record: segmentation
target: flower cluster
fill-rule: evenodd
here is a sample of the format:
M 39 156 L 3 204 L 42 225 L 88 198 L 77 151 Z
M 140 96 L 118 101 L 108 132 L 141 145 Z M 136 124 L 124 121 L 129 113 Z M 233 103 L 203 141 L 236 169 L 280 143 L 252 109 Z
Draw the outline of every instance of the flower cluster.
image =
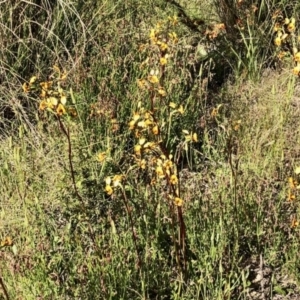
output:
M 173 204 L 178 207 L 183 206 L 183 201 L 180 196 L 179 179 L 176 164 L 172 155 L 166 147 L 166 142 L 171 127 L 173 114 L 179 116 L 184 114 L 184 107 L 173 102 L 168 101 L 168 95 L 164 80 L 166 71 L 175 46 L 178 41 L 178 37 L 173 28 L 178 22 L 177 17 L 170 17 L 167 21 L 161 22 L 151 29 L 149 35 L 150 43 L 144 45 L 140 48 L 143 52 L 146 48 L 152 54 L 140 65 L 145 68 L 145 64 L 149 69 L 148 74 L 143 78 L 137 80 L 137 84 L 140 89 L 145 92 L 146 97 L 149 101 L 143 103 L 139 102 L 128 123 L 128 128 L 132 132 L 135 142 L 133 147 L 134 169 L 138 168 L 143 174 L 147 174 L 150 184 L 156 187 L 162 187 L 166 191 L 165 198 L 168 202 Z M 116 175 L 112 178 L 108 177 L 105 180 L 105 191 L 109 196 L 115 192 L 116 188 L 121 186 L 121 179 L 120 175 Z M 185 139 L 184 144 L 198 142 L 197 134 L 186 130 L 182 130 Z M 106 160 L 106 152 L 101 152 L 97 158 L 100 163 Z M 158 103 L 157 99 L 163 101 Z
M 298 198 L 299 194 L 299 192 L 298 192 L 300 188 L 299 181 L 298 182 L 300 171 L 300 167 L 297 167 L 295 170 L 295 175 L 288 178 L 288 200 L 291 204 L 295 204 Z M 291 227 L 294 228 L 298 226 L 299 225 L 298 220 L 295 213 L 292 218 Z
M 292 18 L 286 18 L 281 21 L 276 22 L 274 25 L 273 30 L 275 34 L 274 43 L 279 50 L 277 56 L 281 61 L 285 57 L 292 57 L 294 62 L 293 74 L 299 77 L 300 73 L 300 52 L 297 46 L 300 41 L 300 36 L 296 36 L 296 20 L 293 16 Z
M 276 22 L 274 26 L 273 30 L 276 34 L 275 38 L 274 39 L 274 43 L 276 46 L 280 46 L 284 43 L 285 43 L 287 39 L 290 35 L 294 34 L 296 28 L 295 26 L 296 22 L 295 18 L 290 18 L 292 19 L 286 18 L 281 22 Z
M 184 114 L 184 107 L 170 101 L 171 89 L 167 90 L 166 73 L 171 68 L 170 59 L 175 51 L 175 45 L 178 41 L 177 35 L 172 29 L 178 22 L 176 16 L 158 24 L 150 30 L 150 41 L 140 46 L 140 51 L 146 52 L 145 60 L 141 63 L 140 68 L 144 70 L 144 76 L 137 80 L 137 86 L 142 92 L 139 100 L 133 102 L 134 109 L 128 122 L 128 128 L 131 133 L 130 142 L 133 141 L 131 154 L 125 153 L 120 168 L 123 175 L 113 174 L 105 178 L 105 193 L 110 196 L 118 196 L 122 199 L 131 224 L 133 240 L 136 245 L 135 226 L 131 214 L 132 208 L 126 190 L 139 190 L 145 183 L 147 192 L 153 193 L 161 192 L 165 204 L 169 207 L 171 223 L 174 232 L 177 226 L 179 240 L 178 245 L 182 249 L 175 247 L 176 256 L 181 258 L 179 251 L 185 255 L 186 228 L 182 208 L 184 202 L 180 194 L 180 187 L 177 166 L 178 156 L 174 159 L 172 153 L 173 138 L 177 143 L 178 139 L 172 136 L 173 129 L 172 116 L 180 116 Z M 111 160 L 109 146 L 106 151 L 100 152 L 97 156 L 97 160 L 104 166 L 106 161 Z M 197 134 L 189 131 L 183 131 L 185 139 L 184 145 L 197 141 Z M 102 115 L 101 107 L 93 106 L 93 115 Z M 133 176 L 136 188 L 132 189 L 133 183 L 126 182 Z M 118 125 L 117 119 L 113 124 Z M 183 261 L 187 260 L 183 254 Z M 138 185 L 137 180 L 142 181 Z M 177 213 L 177 223 L 175 218 Z M 178 265 L 183 265 L 178 261 Z
M 150 30 L 150 34 L 149 36 L 152 43 L 158 45 L 162 51 L 164 51 L 168 49 L 168 42 L 174 43 L 178 43 L 178 38 L 176 33 L 173 31 L 166 30 L 166 28 L 175 26 L 178 24 L 178 20 L 176 16 L 174 16 L 168 18 L 167 22 L 160 22 L 156 24 L 155 28 L 154 28 Z
M 152 112 L 141 107 L 139 111 L 134 113 L 131 120 L 128 125 L 129 125 L 129 129 L 134 131 L 135 133 L 135 137 L 139 138 L 140 137 L 146 134 L 147 135 L 152 134 L 157 136 L 159 133 L 159 127 L 158 123 L 154 118 L 154 116 Z
M 38 96 L 40 100 L 39 106 L 39 110 L 43 111 L 48 110 L 53 112 L 57 115 L 60 116 L 64 115 L 68 113 L 69 115 L 76 116 L 77 114 L 75 109 L 73 108 L 66 109 L 67 99 L 67 92 L 62 88 L 62 84 L 60 84 L 66 80 L 66 72 L 62 72 L 57 66 L 52 67 L 55 75 L 53 80 L 43 81 L 40 82 L 36 76 L 34 76 L 30 79 L 28 83 L 27 82 L 23 84 L 23 91 L 27 93 L 32 92 L 39 92 Z
M 153 67 L 150 72 L 146 79 L 138 79 L 138 86 L 142 89 L 154 91 L 161 97 L 166 97 L 167 93 L 163 86 L 163 82 L 162 78 L 165 71 L 165 68 L 169 61 L 171 57 L 172 49 L 178 41 L 177 35 L 172 29 L 178 22 L 177 17 L 169 17 L 166 22 L 161 22 L 157 23 L 155 27 L 151 29 L 149 35 L 151 51 L 154 55 L 154 59 L 147 58 L 145 62 L 141 65 L 149 65 L 149 62 L 151 62 Z M 141 49 L 145 49 L 144 45 Z
M 162 141 L 160 135 L 160 127 L 154 116 L 154 113 L 141 107 L 138 112 L 134 113 L 128 125 L 130 130 L 134 132 L 134 136 L 138 140 L 134 148 L 134 157 L 136 165 L 142 170 L 146 171 L 151 177 L 151 185 L 157 185 L 163 181 L 170 187 L 168 197 L 176 206 L 180 206 L 184 203 L 179 196 L 178 179 L 176 165 L 173 161 L 172 155 L 168 155 L 166 151 L 163 147 Z M 171 113 L 180 113 L 184 109 L 181 107 L 177 108 L 175 104 L 172 104 L 173 110 Z
M 122 175 L 116 175 L 112 178 L 110 177 L 106 177 L 105 181 L 106 185 L 105 187 L 105 191 L 107 194 L 108 195 L 112 195 L 115 189 L 122 186 L 121 185 L 121 184 L 123 177 Z

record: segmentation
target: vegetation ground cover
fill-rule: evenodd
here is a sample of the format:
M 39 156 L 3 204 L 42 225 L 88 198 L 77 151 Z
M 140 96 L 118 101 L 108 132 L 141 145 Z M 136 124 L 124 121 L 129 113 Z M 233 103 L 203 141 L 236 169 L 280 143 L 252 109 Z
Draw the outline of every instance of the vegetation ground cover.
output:
M 148 1 L 25 1 L 2 2 L 0 16 L 1 45 L 0 50 L 0 161 L 0 189 L 1 201 L 0 220 L 1 256 L 0 291 L 2 299 L 294 299 L 300 298 L 298 253 L 299 245 L 299 140 L 300 93 L 299 88 L 300 58 L 299 45 L 299 5 L 297 1 L 239 1 L 227 0 L 206 2 L 162 0 Z

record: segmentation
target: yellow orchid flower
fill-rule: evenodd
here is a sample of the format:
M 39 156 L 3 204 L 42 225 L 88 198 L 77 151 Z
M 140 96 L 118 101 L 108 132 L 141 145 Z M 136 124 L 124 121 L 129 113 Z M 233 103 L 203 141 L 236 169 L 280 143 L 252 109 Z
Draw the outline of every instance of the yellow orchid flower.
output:
M 183 200 L 181 198 L 177 197 L 175 197 L 174 202 L 175 205 L 178 206 L 182 206 L 183 204 Z
M 57 114 L 57 115 L 61 116 L 65 114 L 66 114 L 66 110 L 64 106 L 60 103 L 57 108 L 56 110 Z
M 170 182 L 172 185 L 176 185 L 178 183 L 178 179 L 176 175 L 174 174 L 170 176 Z

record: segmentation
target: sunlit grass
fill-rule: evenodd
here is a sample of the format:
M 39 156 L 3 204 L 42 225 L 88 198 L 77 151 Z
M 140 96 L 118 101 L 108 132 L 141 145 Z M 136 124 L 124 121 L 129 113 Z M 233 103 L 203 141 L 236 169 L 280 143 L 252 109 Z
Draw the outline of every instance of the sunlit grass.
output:
M 297 5 L 280 22 L 282 34 L 289 32 L 289 36 L 276 41 L 278 30 L 273 33 L 275 22 L 258 24 L 235 24 L 232 32 L 226 27 L 232 20 L 211 4 L 203 4 L 200 10 L 198 1 L 152 1 L 103 1 L 44 2 L 39 6 L 29 2 L 14 1 L 5 3 L 0 17 L 0 34 L 4 36 L 1 48 L 0 79 L 1 83 L 0 124 L 0 192 L 1 198 L 0 219 L 1 277 L 0 292 L 3 299 L 250 299 L 254 292 L 270 300 L 276 294 L 288 298 L 292 293 L 299 296 L 299 198 L 299 94 L 297 82 L 298 51 L 278 48 L 296 43 L 297 21 Z M 258 39 L 271 47 L 262 52 L 257 46 Z M 263 282 L 257 279 L 261 271 L 271 269 Z M 271 33 L 262 38 L 259 28 L 269 28 Z M 19 15 L 18 23 L 9 19 L 10 13 Z M 279 55 L 283 50 L 289 53 L 283 57 Z M 237 10 L 238 17 L 247 12 Z M 267 21 L 273 11 L 265 15 Z M 263 7 L 258 11 L 263 15 Z

